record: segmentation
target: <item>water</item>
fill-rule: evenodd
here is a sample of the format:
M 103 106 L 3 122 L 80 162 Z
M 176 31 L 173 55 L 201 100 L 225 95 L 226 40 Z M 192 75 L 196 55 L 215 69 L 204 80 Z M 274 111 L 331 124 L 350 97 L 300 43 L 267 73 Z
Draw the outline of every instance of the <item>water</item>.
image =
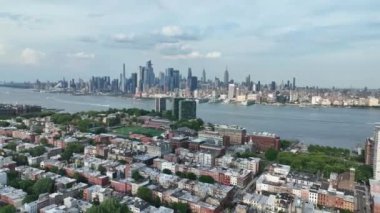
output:
M 228 104 L 198 104 L 197 115 L 207 122 L 229 124 L 236 124 L 246 128 L 248 132 L 259 131 L 265 131 L 274 133 L 278 135 L 282 138 L 293 139 L 298 139 L 302 142 L 309 144 L 316 144 L 351 148 L 364 141 L 366 137 L 372 136 L 375 123 L 380 121 L 380 110 L 376 109 L 334 108 L 318 108 L 306 107 L 302 108 L 295 106 L 278 106 L 260 105 L 244 106 Z M 150 110 L 154 108 L 154 100 L 138 100 L 129 98 L 102 96 L 74 96 L 65 94 L 40 93 L 29 90 L 6 88 L 0 88 L 0 103 L 23 104 L 31 104 L 40 105 L 47 108 L 53 108 L 62 109 L 68 112 L 73 112 L 93 110 L 106 110 L 110 107 L 115 108 L 127 108 L 136 107 Z

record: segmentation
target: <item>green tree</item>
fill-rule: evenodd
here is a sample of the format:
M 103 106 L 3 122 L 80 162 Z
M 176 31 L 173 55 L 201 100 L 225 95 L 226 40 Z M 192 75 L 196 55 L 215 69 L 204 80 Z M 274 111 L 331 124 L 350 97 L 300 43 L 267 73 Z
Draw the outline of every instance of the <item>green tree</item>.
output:
M 105 175 L 107 171 L 107 170 L 104 166 L 100 165 L 99 164 L 98 171 L 103 175 Z
M 11 124 L 9 122 L 5 121 L 0 121 L 0 127 L 7 127 Z
M 145 201 L 150 203 L 151 202 L 153 197 L 152 192 L 149 188 L 145 187 L 140 187 L 137 192 L 137 196 L 142 199 L 145 200 Z
M 203 175 L 201 176 L 200 176 L 198 180 L 201 182 L 205 183 L 214 184 L 215 182 L 215 181 L 211 176 Z
M 10 142 L 3 146 L 5 149 L 9 149 L 15 151 L 16 151 L 17 143 L 15 142 Z
M 278 151 L 272 148 L 268 149 L 265 153 L 265 158 L 270 161 L 273 161 L 277 159 Z
M 181 213 L 187 213 L 191 212 L 190 207 L 189 208 L 188 204 L 179 202 L 177 203 L 173 203 L 169 206 L 174 209 L 175 209 L 176 212 Z
M 16 209 L 13 205 L 9 205 L 10 204 L 0 207 L 0 213 L 16 213 Z
M 169 169 L 163 169 L 163 171 L 161 171 L 165 174 L 167 174 L 171 175 L 172 173 L 173 172 Z
M 137 171 L 139 170 L 134 170 L 132 173 L 132 178 L 137 182 L 139 182 L 143 180 L 144 179 L 143 176 L 141 176 L 139 172 Z
M 123 204 L 120 204 L 120 203 L 117 199 L 113 198 L 109 198 L 111 199 L 107 199 L 100 204 L 98 205 L 94 205 L 85 212 L 88 213 L 129 213 L 130 211 L 127 205 Z
M 196 180 L 197 178 L 197 177 L 194 173 L 190 172 L 186 174 L 186 177 L 191 180 Z
M 22 201 L 24 203 L 30 203 L 37 200 L 38 199 L 38 195 L 33 194 L 29 194 L 27 195 L 26 195 Z
M 54 190 L 54 181 L 48 178 L 41 178 L 43 179 L 39 179 L 33 186 L 32 189 L 34 194 L 38 195 L 44 193 L 53 192 Z

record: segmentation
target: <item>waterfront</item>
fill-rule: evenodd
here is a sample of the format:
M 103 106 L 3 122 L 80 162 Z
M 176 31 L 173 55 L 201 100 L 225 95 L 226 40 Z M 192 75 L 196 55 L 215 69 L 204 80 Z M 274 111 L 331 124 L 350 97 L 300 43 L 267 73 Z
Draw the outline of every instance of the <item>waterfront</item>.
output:
M 266 131 L 275 133 L 283 138 L 292 139 L 298 139 L 302 142 L 310 144 L 316 144 L 351 148 L 358 144 L 363 142 L 366 137 L 372 136 L 374 124 L 380 120 L 380 109 L 332 108 L 320 108 L 289 106 L 281 106 L 259 105 L 245 106 L 229 104 L 198 104 L 198 116 L 207 122 L 229 124 L 236 124 L 246 128 L 248 132 L 257 131 Z M 74 96 L 66 94 L 40 93 L 29 90 L 6 88 L 0 88 L 0 103 L 21 104 L 31 104 L 40 105 L 47 108 L 54 108 L 61 109 L 68 112 L 73 112 L 93 110 L 105 110 L 109 108 L 129 108 L 133 107 L 147 109 L 153 109 L 154 105 L 154 100 L 141 100 L 128 98 L 104 96 Z

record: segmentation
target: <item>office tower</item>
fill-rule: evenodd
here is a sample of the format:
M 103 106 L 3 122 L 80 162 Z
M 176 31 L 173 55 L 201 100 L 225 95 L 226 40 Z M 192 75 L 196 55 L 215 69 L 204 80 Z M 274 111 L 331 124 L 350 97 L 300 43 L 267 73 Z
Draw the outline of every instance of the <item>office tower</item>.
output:
M 145 70 L 144 72 L 145 68 L 146 67 L 140 66 L 139 67 L 139 72 L 137 80 L 137 87 L 136 92 L 141 93 L 143 90 L 144 78 Z
M 188 68 L 188 75 L 186 81 L 186 89 L 187 91 L 191 91 L 191 84 L 192 72 L 191 68 Z
M 125 93 L 126 91 L 126 74 L 125 67 L 125 63 L 123 63 L 123 69 L 122 84 L 122 92 Z
M 380 180 L 380 126 L 376 126 L 375 128 L 374 141 L 374 152 L 373 165 L 374 179 L 376 180 Z
M 179 70 L 174 70 L 173 73 L 173 89 L 179 89 L 180 83 L 180 75 Z
M 183 100 L 179 101 L 179 113 L 178 111 L 179 116 L 179 120 L 183 120 L 184 119 L 186 120 L 191 119 L 195 119 L 196 117 L 196 101 L 194 100 Z
M 259 80 L 256 86 L 256 90 L 257 92 L 261 91 L 261 83 Z
M 226 69 L 224 73 L 224 84 L 227 85 L 228 85 L 229 81 L 229 76 L 228 67 L 226 67 Z
M 274 81 L 272 81 L 270 85 L 270 90 L 272 91 L 276 91 L 276 82 Z
M 296 79 L 297 78 L 293 77 L 293 82 L 292 89 L 295 90 L 296 88 Z
M 205 69 L 203 69 L 201 81 L 203 82 L 201 83 L 205 83 L 207 81 L 206 78 L 206 74 Z
M 190 82 L 190 91 L 192 92 L 196 90 L 197 88 L 198 82 L 198 78 L 196 76 L 192 76 Z
M 373 139 L 369 138 L 367 138 L 365 142 L 364 157 L 366 166 L 367 165 L 373 165 L 374 155 L 374 144 L 375 146 Z
M 155 101 L 155 111 L 158 112 L 162 112 L 166 110 L 166 98 L 156 98 Z
M 228 99 L 232 99 L 234 98 L 236 93 L 236 89 L 235 84 L 229 84 L 228 89 Z
M 178 120 L 179 118 L 179 102 L 182 100 L 184 100 L 184 98 L 173 98 L 172 101 L 173 101 L 172 112 L 173 117 Z
M 164 72 L 160 72 L 159 75 L 159 85 L 162 90 L 164 90 L 165 84 L 165 73 Z
M 138 77 L 137 73 L 131 73 L 131 79 L 130 88 L 129 92 L 132 94 L 135 94 L 136 93 L 136 89 L 138 80 L 137 81 Z
M 247 87 L 250 85 L 251 79 L 250 75 L 249 74 L 246 78 L 245 83 Z

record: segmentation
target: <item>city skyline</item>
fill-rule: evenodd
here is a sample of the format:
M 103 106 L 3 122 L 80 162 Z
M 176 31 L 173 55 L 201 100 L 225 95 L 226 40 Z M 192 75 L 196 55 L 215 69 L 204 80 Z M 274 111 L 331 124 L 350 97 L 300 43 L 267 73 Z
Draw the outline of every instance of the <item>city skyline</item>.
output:
M 155 3 L 145 1 L 125 2 L 116 1 L 93 4 L 89 1 L 49 2 L 37 1 L 25 8 L 26 1 L 1 1 L 0 18 L 0 71 L 3 80 L 10 81 L 58 80 L 64 77 L 88 79 L 92 76 L 107 75 L 117 77 L 121 71 L 120 64 L 125 63 L 126 76 L 139 71 L 139 66 L 149 60 L 153 61 L 156 74 L 172 66 L 183 74 L 191 67 L 192 73 L 200 79 L 204 68 L 207 74 L 207 79 L 222 78 L 227 65 L 230 79 L 241 82 L 250 74 L 252 81 L 270 82 L 296 77 L 301 86 L 308 85 L 327 87 L 378 88 L 376 78 L 378 63 L 380 33 L 377 27 L 380 22 L 379 3 L 371 1 L 347 1 L 344 5 L 328 1 L 306 2 L 243 1 L 238 4 L 225 1 L 214 1 L 202 2 L 203 7 L 195 7 L 193 2 L 160 1 Z

